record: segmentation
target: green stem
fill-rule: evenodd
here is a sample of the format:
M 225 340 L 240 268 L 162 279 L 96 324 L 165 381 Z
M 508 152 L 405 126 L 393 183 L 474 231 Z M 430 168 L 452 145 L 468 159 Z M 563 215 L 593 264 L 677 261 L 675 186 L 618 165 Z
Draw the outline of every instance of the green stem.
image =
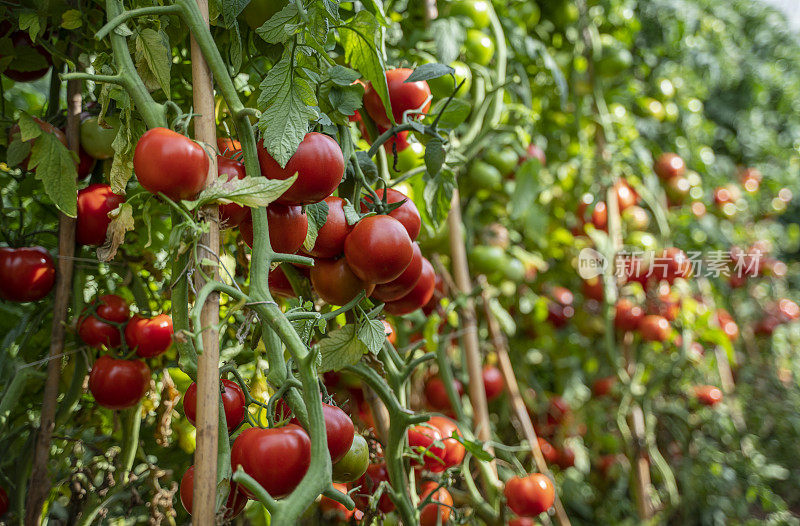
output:
M 180 12 L 180 7 L 176 5 L 169 5 L 167 6 L 158 6 L 146 7 L 128 10 L 110 19 L 95 35 L 96 40 L 102 40 L 112 31 L 129 19 L 139 16 L 154 14 L 168 14 Z
M 272 514 L 276 513 L 278 509 L 279 503 L 269 495 L 269 493 L 254 479 L 246 473 L 240 467 L 237 471 L 233 473 L 232 478 L 233 482 L 242 485 L 254 495 L 258 501 L 262 503 L 267 510 Z
M 67 73 L 61 74 L 61 79 L 65 81 L 72 80 L 87 80 L 99 83 L 123 84 L 122 75 L 109 75 L 93 74 L 82 72 L 74 72 L 72 73 Z
M 368 157 L 371 158 L 376 155 L 380 147 L 398 133 L 405 131 L 414 130 L 414 125 L 407 123 L 400 124 L 390 127 L 387 131 L 378 136 L 371 145 L 367 153 Z M 436 135 L 435 131 L 431 130 L 431 135 Z M 427 128 L 426 133 L 427 135 Z
M 137 405 L 127 410 L 125 416 L 125 421 L 123 425 L 124 441 L 121 456 L 122 461 L 120 482 L 124 485 L 128 485 L 131 470 L 132 470 L 139 443 L 139 437 L 141 425 L 141 419 L 142 399 Z

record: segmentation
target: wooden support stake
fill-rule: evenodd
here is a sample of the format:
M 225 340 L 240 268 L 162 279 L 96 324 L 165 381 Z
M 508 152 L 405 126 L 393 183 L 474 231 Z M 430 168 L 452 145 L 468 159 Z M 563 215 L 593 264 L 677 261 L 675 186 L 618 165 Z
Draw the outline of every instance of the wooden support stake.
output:
M 72 284 L 73 268 L 73 260 L 75 249 L 75 218 L 70 218 L 59 211 L 59 254 L 58 258 L 49 356 L 40 421 L 40 427 L 35 446 L 32 469 L 26 501 L 25 526 L 39 526 L 42 522 L 42 509 L 51 487 L 49 476 L 47 470 L 51 440 L 55 424 L 55 417 L 62 360 L 59 356 L 63 353 L 66 321 Z M 80 137 L 79 130 L 82 101 L 82 81 L 72 80 L 67 83 L 67 126 L 66 135 L 69 148 L 77 154 L 80 146 Z M 50 75 L 59 75 L 54 67 Z
M 195 453 L 195 472 L 192 517 L 195 525 L 216 525 L 217 465 L 219 407 L 219 337 L 216 327 L 219 322 L 219 295 L 215 293 L 209 296 L 201 311 L 201 320 L 204 352 L 198 356 L 197 446 Z M 210 146 L 212 152 L 216 152 L 216 132 L 212 75 L 197 42 L 191 38 L 192 83 L 194 111 L 200 114 L 194 120 L 195 139 Z M 206 206 L 201 211 L 201 217 L 208 223 L 209 232 L 201 237 L 200 258 L 218 262 L 220 240 L 218 206 Z M 207 0 L 196 0 L 200 10 L 207 23 L 209 18 Z M 216 155 L 211 155 L 209 182 L 216 177 L 217 171 Z M 204 268 L 205 272 L 214 279 L 218 278 L 217 266 Z M 198 291 L 206 282 L 196 273 L 195 286 Z

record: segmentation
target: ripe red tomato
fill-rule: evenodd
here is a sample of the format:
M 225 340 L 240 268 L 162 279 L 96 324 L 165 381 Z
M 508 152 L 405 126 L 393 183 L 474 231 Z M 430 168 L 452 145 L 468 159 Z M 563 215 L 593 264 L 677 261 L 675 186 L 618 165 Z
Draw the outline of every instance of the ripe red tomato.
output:
M 565 399 L 558 395 L 554 395 L 550 398 L 547 416 L 548 418 L 548 423 L 559 424 L 568 418 L 571 414 L 571 408 Z
M 593 383 L 592 387 L 592 391 L 595 396 L 600 397 L 608 395 L 612 390 L 616 382 L 616 378 L 614 375 L 596 379 Z
M 412 260 L 403 272 L 395 279 L 387 283 L 375 286 L 372 296 L 380 302 L 387 302 L 400 299 L 411 291 L 420 279 L 422 273 L 423 263 L 423 258 L 418 244 L 414 242 Z
M 389 481 L 388 471 L 385 463 L 378 463 L 369 465 L 366 472 L 353 486 L 359 488 L 353 496 L 353 498 L 358 508 L 365 510 L 369 509 L 369 499 L 377 490 L 381 483 Z M 395 505 L 391 499 L 387 491 L 384 491 L 379 498 L 377 505 L 377 509 L 383 513 L 389 513 L 395 509 Z
M 503 376 L 500 370 L 496 366 L 490 365 L 485 365 L 482 371 L 483 382 L 487 400 L 492 401 L 502 395 L 505 388 L 505 384 Z
M 453 504 L 453 500 L 451 495 L 448 490 L 443 487 L 437 489 L 438 485 L 436 482 L 429 481 L 423 483 L 420 488 L 421 492 L 420 497 L 421 501 L 426 499 L 432 493 L 431 503 L 424 506 L 420 513 L 420 526 L 437 526 L 438 523 L 442 526 L 448 524 Z
M 605 231 L 607 228 L 607 215 L 608 213 L 606 203 L 603 201 L 599 201 L 595 206 L 592 212 L 591 221 L 594 226 L 599 230 Z
M 138 356 L 144 358 L 155 357 L 165 352 L 171 346 L 173 333 L 173 325 L 171 317 L 166 314 L 160 314 L 151 318 L 145 318 L 138 315 L 133 316 L 127 324 L 125 330 L 126 343 L 130 349 L 135 349 Z
M 598 277 L 594 277 L 584 281 L 582 285 L 582 292 L 587 299 L 592 299 L 601 302 L 604 297 L 604 284 L 602 279 Z
M 122 298 L 116 295 L 110 294 L 99 297 L 97 301 L 98 306 L 94 314 L 80 319 L 78 323 L 78 335 L 83 342 L 91 347 L 100 348 L 104 346 L 110 349 L 119 347 L 121 343 L 121 333 L 117 327 L 105 322 L 123 323 L 127 321 L 130 315 L 128 303 Z
M 328 215 L 325 223 L 319 230 L 313 249 L 309 251 L 310 255 L 317 258 L 333 258 L 342 254 L 344 250 L 345 239 L 352 229 L 352 226 L 347 223 L 343 209 L 345 202 L 342 198 L 334 196 L 330 196 L 324 199 L 328 206 Z
M 268 223 L 268 229 L 272 250 L 278 253 L 294 254 L 301 248 L 307 235 L 308 225 L 308 218 L 301 206 L 289 206 L 276 203 L 272 203 L 267 207 Z M 252 218 L 248 212 L 246 219 L 240 225 L 240 231 L 245 242 L 252 248 L 253 244 L 253 231 Z
M 232 483 L 225 506 L 224 518 L 229 521 L 239 515 L 244 509 L 248 500 L 247 496 L 240 490 L 238 484 Z M 180 487 L 180 500 L 185 510 L 191 515 L 193 502 L 193 487 L 195 466 L 192 464 L 184 474 L 181 480 Z
M 387 283 L 397 278 L 408 266 L 413 258 L 413 249 L 412 242 L 404 226 L 397 220 L 387 215 L 376 215 L 363 218 L 354 227 L 346 239 L 344 253 L 348 263 L 355 274 L 363 280 L 370 283 L 379 284 Z
M 331 516 L 340 521 L 349 521 L 358 510 L 357 509 L 349 510 L 342 504 L 323 495 L 320 500 L 319 507 L 322 513 L 326 516 Z M 334 483 L 333 485 L 334 489 L 344 494 L 348 493 L 347 485 L 340 483 Z
M 618 209 L 621 212 L 637 204 L 638 196 L 634 190 L 630 186 L 625 179 L 620 179 L 613 185 L 617 195 Z
M 25 60 L 13 60 L 2 73 L 16 82 L 31 82 L 39 79 L 45 76 L 50 69 L 52 62 L 52 58 L 49 52 L 42 47 L 33 43 L 27 31 L 14 31 L 9 36 L 13 48 L 32 48 L 33 52 L 41 57 L 31 63 L 31 58 Z M 33 54 L 27 56 L 32 57 Z
M 220 388 L 221 396 L 225 413 L 226 422 L 229 433 L 235 429 L 245 418 L 246 402 L 245 394 L 241 388 L 236 382 L 226 379 L 220 379 Z M 194 381 L 187 389 L 185 393 L 183 402 L 185 415 L 188 421 L 194 425 L 196 421 L 197 413 L 197 385 Z
M 311 132 L 306 135 L 284 169 L 269 153 L 260 140 L 257 151 L 262 175 L 270 179 L 286 180 L 296 173 L 298 177 L 288 190 L 278 199 L 278 203 L 299 205 L 319 202 L 329 196 L 336 188 L 343 178 L 345 166 L 342 150 L 333 138 L 317 132 Z
M 722 400 L 723 394 L 719 388 L 711 385 L 699 385 L 694 387 L 694 393 L 699 402 L 708 406 L 714 406 Z
M 135 406 L 148 390 L 150 383 L 150 377 L 151 373 L 149 368 L 142 360 L 132 360 L 116 359 L 109 356 L 102 356 L 94 363 L 89 378 L 88 386 L 98 405 L 109 409 L 120 410 Z
M 235 203 L 230 203 L 219 205 L 219 219 L 221 228 L 231 228 L 237 226 L 245 220 L 248 216 L 248 208 Z M 218 176 L 227 176 L 227 181 L 231 181 L 234 179 L 244 179 L 246 175 L 244 164 L 236 160 L 220 155 L 217 156 L 218 170 Z
M 537 440 L 541 451 L 543 456 L 548 464 L 553 464 L 557 462 L 559 456 L 558 452 L 548 441 L 541 437 L 538 437 Z
M 669 322 L 666 318 L 658 315 L 647 315 L 642 320 L 638 329 L 642 337 L 646 341 L 654 341 L 663 342 L 669 337 L 671 330 Z
M 565 305 L 552 301 L 548 302 L 548 321 L 556 328 L 563 328 L 574 315 L 574 308 L 570 305 Z
M 425 397 L 429 405 L 434 409 L 445 411 L 452 409 L 443 380 L 438 376 L 432 376 L 426 381 L 424 388 Z M 464 395 L 464 388 L 462 383 L 458 380 L 454 378 L 454 387 L 459 396 Z
M 685 163 L 681 157 L 674 153 L 663 153 L 658 158 L 654 166 L 655 173 L 663 180 L 668 180 L 673 178 L 682 176 L 685 173 L 686 169 Z
M 554 487 L 550 479 L 539 472 L 522 477 L 514 476 L 506 482 L 504 490 L 508 506 L 518 515 L 534 517 L 551 508 L 555 498 Z
M 532 519 L 528 517 L 514 517 L 508 521 L 508 526 L 536 526 L 536 522 Z
M 565 446 L 560 450 L 558 452 L 558 458 L 556 462 L 558 466 L 562 469 L 566 469 L 575 465 L 575 455 L 574 451 L 570 448 Z
M 0 487 L 0 518 L 8 511 L 9 507 L 9 501 L 8 496 L 4 488 Z
M 408 130 L 395 133 L 385 142 L 383 144 L 384 149 L 391 154 L 395 145 L 398 153 L 406 149 L 411 145 L 407 139 L 409 134 Z M 377 126 L 379 136 L 385 133 L 388 129 L 381 126 Z M 368 136 L 362 130 L 362 137 L 366 138 Z M 362 129 L 366 129 L 362 123 Z M 390 163 L 394 162 L 390 158 Z
M 800 317 L 800 307 L 794 302 L 786 298 L 781 298 L 778 303 L 776 315 L 784 322 L 794 321 Z
M 184 136 L 166 128 L 159 127 L 148 130 L 139 140 L 135 148 L 133 163 L 136 176 L 140 184 L 149 192 L 155 194 L 162 193 L 174 201 L 194 199 L 201 190 L 206 186 L 209 169 L 209 157 L 205 150 L 197 143 Z
M 670 247 L 663 250 L 652 263 L 653 270 L 652 274 L 656 279 L 665 280 L 671 284 L 678 278 L 687 278 L 691 276 L 692 269 L 692 265 L 687 255 L 681 249 L 674 247 Z
M 466 447 L 453 436 L 461 436 L 460 430 L 454 421 L 446 417 L 433 415 L 429 420 L 428 424 L 438 429 L 442 437 L 442 442 L 444 445 L 444 453 L 441 459 L 444 464 L 436 464 L 431 466 L 431 471 L 436 472 L 441 472 L 448 468 L 461 464 L 465 456 L 466 452 Z
M 396 190 L 389 188 L 386 192 L 386 200 L 387 204 L 399 203 L 405 201 L 402 205 L 391 211 L 388 215 L 400 221 L 406 229 L 411 240 L 414 241 L 418 237 L 421 227 L 421 218 L 418 210 L 414 202 L 404 194 Z M 382 200 L 384 193 L 383 188 L 376 191 L 377 196 Z M 361 209 L 362 212 L 367 212 L 368 208 L 366 204 L 362 202 Z M 368 195 L 364 197 L 364 201 L 372 203 L 372 197 Z
M 395 345 L 397 341 L 397 336 L 396 332 L 394 328 L 390 322 L 386 320 L 381 320 L 384 326 L 387 341 L 393 345 Z
M 438 429 L 425 425 L 415 425 L 408 429 L 407 434 L 409 447 L 418 455 L 423 455 L 423 461 L 422 465 L 427 469 L 432 470 L 441 469 L 442 461 L 445 451 L 441 445 L 437 445 L 436 442 L 441 444 L 442 436 Z M 420 464 L 418 460 L 412 459 L 411 465 L 420 467 Z
M 353 422 L 349 415 L 340 408 L 336 406 L 324 403 L 322 405 L 325 424 L 328 448 L 332 463 L 335 463 L 342 459 L 349 451 L 354 439 L 355 431 Z M 291 423 L 299 425 L 299 420 L 292 418 Z
M 620 298 L 617 303 L 615 311 L 616 313 L 614 323 L 617 328 L 626 331 L 633 331 L 638 328 L 644 316 L 644 311 L 640 306 L 636 305 L 630 300 L 626 298 Z
M 293 424 L 277 428 L 250 428 L 243 431 L 235 440 L 231 449 L 231 465 L 234 472 L 240 467 L 252 477 L 274 498 L 284 497 L 294 490 L 307 472 L 310 462 L 311 441 L 305 429 Z M 246 488 L 241 489 L 247 494 Z
M 77 205 L 76 238 L 77 243 L 84 245 L 99 246 L 104 244 L 106 240 L 107 230 L 112 219 L 107 215 L 117 208 L 121 203 L 125 202 L 125 198 L 112 192 L 111 187 L 106 184 L 92 184 L 78 192 Z
M 288 279 L 283 271 L 280 267 L 278 267 L 268 273 L 268 285 L 271 293 L 274 296 L 289 298 L 297 297 Z
M 79 161 L 77 167 L 77 174 L 79 179 L 82 179 L 90 175 L 92 172 L 96 163 L 96 159 L 92 157 L 81 147 L 79 151 Z
M 399 68 L 385 72 L 390 102 L 394 119 L 398 123 L 402 122 L 404 112 L 422 107 L 423 114 L 429 110 L 431 91 L 426 81 L 405 82 L 414 71 L 408 68 Z M 392 125 L 387 115 L 381 99 L 370 82 L 366 88 L 364 96 L 364 106 L 367 112 L 377 125 L 387 129 Z
M 432 265 L 424 256 L 422 259 L 422 271 L 419 279 L 410 292 L 397 300 L 386 303 L 385 307 L 385 311 L 394 315 L 402 315 L 410 313 L 420 308 L 428 303 L 433 296 L 435 288 L 436 276 Z
M 227 137 L 217 137 L 217 147 L 220 154 L 226 157 L 231 158 L 236 157 L 238 153 L 242 151 L 240 141 Z
M 0 298 L 8 301 L 23 302 L 36 301 L 41 299 L 49 293 L 53 286 L 56 274 L 53 259 L 49 252 L 40 246 L 14 248 L 0 246 Z
M 531 158 L 535 158 L 539 160 L 543 167 L 546 165 L 546 156 L 544 150 L 540 147 L 534 143 L 528 145 L 526 151 L 526 155 L 520 158 L 520 164 L 526 160 Z
M 364 289 L 368 296 L 374 290 L 374 286 L 359 278 L 353 271 L 344 257 L 337 260 L 323 259 L 316 259 L 315 263 L 310 272 L 311 283 L 314 289 L 324 301 L 332 305 L 344 305 L 355 297 Z

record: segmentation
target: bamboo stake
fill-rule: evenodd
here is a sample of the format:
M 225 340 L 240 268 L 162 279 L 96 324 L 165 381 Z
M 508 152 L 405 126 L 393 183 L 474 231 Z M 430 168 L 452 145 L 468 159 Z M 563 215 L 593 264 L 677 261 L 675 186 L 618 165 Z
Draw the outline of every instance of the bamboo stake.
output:
M 218 431 L 219 415 L 219 337 L 216 327 L 219 322 L 219 295 L 215 293 L 209 296 L 201 311 L 201 322 L 203 333 L 204 352 L 198 356 L 198 368 L 197 383 L 198 387 L 197 420 L 197 448 L 195 452 L 195 474 L 192 515 L 194 525 L 212 525 L 216 523 L 215 513 L 216 507 Z M 196 40 L 192 36 L 191 43 L 192 82 L 194 109 L 200 115 L 194 120 L 195 138 L 202 143 L 212 145 L 212 151 L 216 151 L 216 134 L 212 75 Z M 200 258 L 218 262 L 220 240 L 218 206 L 206 206 L 201 211 L 201 217 L 208 223 L 209 232 L 201 237 Z M 204 19 L 208 22 L 208 0 L 196 0 Z M 209 182 L 217 173 L 216 156 L 212 154 L 209 166 Z M 205 272 L 215 280 L 218 276 L 217 267 L 206 267 Z M 196 274 L 195 285 L 198 291 L 205 283 L 201 276 Z
M 524 438 L 528 441 L 535 463 L 539 472 L 553 479 L 541 450 L 537 435 L 526 406 L 521 394 L 508 351 L 507 340 L 490 308 L 490 298 L 486 288 L 487 282 L 485 276 L 479 276 L 479 283 L 482 287 L 481 297 L 485 316 L 494 348 L 497 354 L 498 361 L 505 385 L 512 403 L 512 408 L 521 427 Z M 559 496 L 558 490 L 555 493 L 554 508 L 557 521 L 562 526 L 567 526 L 571 524 Z
M 63 352 L 66 321 L 72 281 L 75 246 L 75 229 L 76 219 L 59 212 L 59 257 L 57 263 L 57 278 L 53 309 L 53 316 L 50 348 L 40 421 L 40 426 L 34 453 L 32 469 L 26 502 L 25 526 L 38 526 L 42 521 L 41 515 L 43 506 L 51 487 L 47 469 L 52 434 L 55 426 L 55 417 L 62 360 L 58 357 Z M 77 154 L 80 146 L 79 130 L 82 101 L 81 80 L 70 80 L 67 84 L 67 126 L 66 135 L 69 148 Z M 59 74 L 54 67 L 50 75 Z

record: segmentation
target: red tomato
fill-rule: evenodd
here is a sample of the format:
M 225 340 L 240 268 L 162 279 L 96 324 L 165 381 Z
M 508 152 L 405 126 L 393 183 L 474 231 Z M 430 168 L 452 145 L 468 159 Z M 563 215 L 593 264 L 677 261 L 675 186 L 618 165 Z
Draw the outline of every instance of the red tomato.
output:
M 442 442 L 442 435 L 437 429 L 426 425 L 416 425 L 409 428 L 407 432 L 409 447 L 418 455 L 423 455 L 423 465 L 426 469 L 435 470 L 441 470 L 442 464 L 442 458 L 445 452 L 444 448 L 435 442 Z M 419 460 L 413 459 L 411 463 L 414 466 L 420 466 Z
M 219 205 L 219 219 L 221 228 L 231 228 L 237 226 L 248 217 L 249 209 L 235 203 L 229 203 L 227 204 Z M 227 181 L 231 181 L 234 179 L 244 179 L 246 175 L 244 164 L 236 160 L 219 155 L 217 156 L 218 170 L 218 176 L 227 176 Z
M 235 429 L 245 418 L 246 404 L 246 398 L 244 393 L 240 386 L 236 382 L 226 379 L 220 379 L 220 390 L 224 408 L 227 427 L 229 433 Z M 194 381 L 187 389 L 184 395 L 184 412 L 188 421 L 194 425 L 197 417 L 197 385 Z
M 319 230 L 313 249 L 308 252 L 311 256 L 319 258 L 333 258 L 342 254 L 344 250 L 345 239 L 353 228 L 346 221 L 343 209 L 345 202 L 341 197 L 329 196 L 324 200 L 328 205 L 328 215 L 325 223 Z
M 593 299 L 599 302 L 603 301 L 604 295 L 604 283 L 598 276 L 584 281 L 582 285 L 582 292 L 587 299 Z
M 83 317 L 78 322 L 78 335 L 83 342 L 91 347 L 100 348 L 104 346 L 110 349 L 119 347 L 121 343 L 121 336 L 120 331 L 117 327 L 105 322 L 123 323 L 127 321 L 130 315 L 128 303 L 119 296 L 111 294 L 102 296 L 96 301 L 99 305 L 93 315 Z
M 453 500 L 451 494 L 443 487 L 438 488 L 438 483 L 428 481 L 422 484 L 420 488 L 421 492 L 420 499 L 422 501 L 432 494 L 431 503 L 424 506 L 420 513 L 420 526 L 437 526 L 438 523 L 443 526 L 448 524 L 453 504 Z
M 554 487 L 550 479 L 539 472 L 522 477 L 514 476 L 506 482 L 504 490 L 508 506 L 518 515 L 534 517 L 551 508 L 555 498 Z
M 106 184 L 92 184 L 78 192 L 77 205 L 76 238 L 77 243 L 84 245 L 99 246 L 105 243 L 108 229 L 111 219 L 108 214 L 117 208 L 121 203 L 125 202 L 125 198 L 112 192 L 111 187 Z
M 166 128 L 159 127 L 148 130 L 139 140 L 135 148 L 133 163 L 136 176 L 140 184 L 149 192 L 155 194 L 162 193 L 174 201 L 194 199 L 206 185 L 209 169 L 209 157 L 205 150 L 197 143 L 184 136 Z
M 671 284 L 678 278 L 687 278 L 691 276 L 692 269 L 692 265 L 687 255 L 681 250 L 675 247 L 670 247 L 665 249 L 659 254 L 656 257 L 652 264 L 652 274 L 656 279 L 665 280 Z
M 514 517 L 508 521 L 508 526 L 536 526 L 536 522 L 532 519 L 528 517 Z
M 434 293 L 436 277 L 433 267 L 429 261 L 423 257 L 422 260 L 422 271 L 419 279 L 410 292 L 397 300 L 386 303 L 385 307 L 385 311 L 394 315 L 402 315 L 410 313 L 420 308 L 428 303 L 432 298 Z
M 637 204 L 638 196 L 634 190 L 629 185 L 625 179 L 620 179 L 613 185 L 617 195 L 618 209 L 621 212 Z
M 596 397 L 600 397 L 608 395 L 612 390 L 616 382 L 616 377 L 612 375 L 607 377 L 600 378 L 595 380 L 592 386 L 592 392 Z
M 0 487 L 0 518 L 8 511 L 9 507 L 9 501 L 8 496 L 4 488 Z
M 231 138 L 225 137 L 217 137 L 217 147 L 219 152 L 224 156 L 230 158 L 236 157 L 238 153 L 242 151 L 240 142 Z
M 492 401 L 502 395 L 505 388 L 504 378 L 500 370 L 496 366 L 490 365 L 485 365 L 482 371 L 483 382 L 487 400 Z
M 723 397 L 722 391 L 717 387 L 710 385 L 699 385 L 694 387 L 694 395 L 702 405 L 713 406 L 720 402 Z
M 594 226 L 599 230 L 605 231 L 607 228 L 607 207 L 605 201 L 599 201 L 595 206 L 592 213 L 591 221 Z
M 322 513 L 326 516 L 332 516 L 341 521 L 349 521 L 358 510 L 357 509 L 349 510 L 342 504 L 323 495 L 320 500 L 319 507 Z M 333 484 L 334 489 L 344 494 L 348 493 L 347 487 L 345 484 L 337 483 Z
M 254 479 L 274 498 L 284 497 L 295 489 L 307 472 L 310 462 L 311 441 L 305 429 L 293 424 L 277 428 L 250 428 L 243 431 L 235 440 L 231 449 L 231 464 L 234 472 L 240 467 Z M 247 494 L 246 490 L 241 488 Z
M 739 330 L 738 326 L 731 315 L 725 309 L 718 309 L 716 313 L 717 320 L 721 328 L 732 342 L 738 340 Z
M 419 109 L 424 113 L 430 108 L 430 99 L 431 91 L 426 81 L 404 82 L 414 71 L 405 67 L 386 71 L 386 79 L 388 86 L 389 98 L 395 122 L 402 122 L 404 111 Z M 364 106 L 367 112 L 377 125 L 387 129 L 392 125 L 388 117 L 380 97 L 370 82 L 366 88 L 364 96 Z
M 294 254 L 301 248 L 307 235 L 308 225 L 308 218 L 301 206 L 289 206 L 276 203 L 272 203 L 267 207 L 268 223 L 268 229 L 272 250 L 277 253 Z M 250 214 L 240 225 L 240 231 L 245 242 L 252 248 L 253 244 L 253 226 Z
M 386 200 L 387 204 L 391 204 L 405 202 L 399 207 L 391 211 L 388 215 L 400 221 L 406 229 L 410 238 L 413 242 L 418 236 L 421 228 L 421 218 L 418 210 L 413 201 L 404 194 L 396 190 L 389 188 L 386 193 Z M 376 192 L 377 196 L 382 200 L 384 195 L 384 189 L 378 189 Z M 361 209 L 362 212 L 367 212 L 368 208 L 366 204 L 362 202 Z M 364 197 L 364 201 L 372 203 L 372 197 L 368 195 Z
M 538 437 L 537 440 L 541 451 L 543 456 L 548 464 L 553 464 L 557 462 L 559 456 L 558 452 L 548 441 L 541 437 Z
M 314 289 L 325 302 L 334 305 L 344 305 L 353 299 L 364 289 L 368 296 L 374 290 L 374 286 L 359 278 L 353 271 L 344 257 L 338 260 L 316 259 L 315 263 L 310 272 L 311 283 Z
M 550 399 L 548 411 L 547 415 L 549 423 L 559 424 L 569 417 L 571 413 L 571 408 L 564 398 L 558 395 L 553 395 Z
M 284 168 L 269 154 L 262 141 L 258 143 L 258 155 L 262 175 L 270 179 L 286 180 L 296 173 L 298 177 L 288 190 L 278 199 L 279 203 L 296 205 L 316 203 L 328 197 L 336 188 L 343 178 L 345 166 L 342 150 L 333 138 L 316 132 L 307 133 L 295 153 Z
M 656 161 L 654 168 L 655 173 L 663 180 L 668 180 L 673 178 L 682 176 L 686 170 L 686 165 L 681 157 L 674 153 L 663 153 Z
M 343 458 L 350 449 L 353 442 L 355 431 L 353 422 L 349 415 L 340 408 L 323 402 L 322 407 L 326 430 L 328 448 L 332 463 L 335 463 Z M 292 418 L 291 423 L 299 425 L 299 420 Z
M 407 139 L 409 134 L 408 130 L 396 133 L 383 144 L 384 149 L 391 154 L 393 150 L 393 146 L 396 145 L 396 149 L 398 153 L 404 150 L 410 146 L 410 144 Z M 389 129 L 378 125 L 378 134 L 381 135 Z M 366 134 L 362 131 L 362 137 L 366 138 Z M 392 159 L 390 158 L 389 162 L 392 163 Z
M 396 332 L 394 328 L 390 322 L 386 320 L 381 320 L 384 326 L 386 335 L 387 341 L 393 345 L 395 345 L 397 341 L 397 337 Z
M 344 253 L 348 263 L 355 274 L 363 280 L 370 283 L 379 284 L 387 283 L 397 278 L 408 266 L 413 258 L 413 247 L 412 242 L 404 226 L 397 220 L 387 215 L 376 215 L 363 218 L 354 227 L 346 239 Z
M 143 361 L 118 359 L 107 356 L 102 356 L 94 363 L 89 378 L 88 386 L 98 405 L 109 409 L 118 410 L 134 407 L 149 389 L 151 370 Z
M 38 54 L 44 61 L 46 65 L 38 69 L 30 69 L 31 63 L 27 60 L 12 60 L 3 72 L 4 75 L 16 82 L 31 82 L 39 79 L 45 76 L 50 69 L 52 62 L 52 58 L 49 52 L 41 46 L 34 44 L 27 31 L 14 31 L 9 36 L 11 40 L 11 44 L 13 48 L 32 48 L 32 53 Z M 21 65 L 24 69 L 18 69 Z
M 669 322 L 666 318 L 658 315 L 647 315 L 642 320 L 638 329 L 642 337 L 646 341 L 654 341 L 663 342 L 669 337 L 671 330 Z
M 372 464 L 368 467 L 366 472 L 353 486 L 358 488 L 353 496 L 353 498 L 358 508 L 365 510 L 369 509 L 369 499 L 377 490 L 380 484 L 389 480 L 388 471 L 385 463 L 379 463 L 377 464 Z M 381 495 L 376 508 L 383 513 L 389 513 L 395 509 L 395 505 L 386 490 Z
M 633 331 L 637 329 L 644 317 L 644 313 L 643 309 L 625 297 L 618 300 L 615 311 L 616 313 L 614 323 L 617 328 L 626 331 Z
M 271 293 L 275 296 L 289 298 L 297 297 L 289 281 L 281 267 L 278 267 L 268 273 L 268 285 Z
M 429 420 L 428 424 L 438 429 L 443 438 L 442 442 L 444 445 L 444 454 L 441 458 L 443 464 L 436 464 L 431 466 L 431 471 L 440 472 L 448 468 L 455 466 L 460 465 L 464 458 L 466 453 L 465 446 L 454 437 L 461 436 L 460 430 L 454 421 L 446 417 L 433 415 Z
M 548 321 L 556 328 L 563 328 L 574 315 L 574 308 L 569 305 L 564 305 L 551 301 L 548 304 Z
M 233 519 L 241 513 L 246 505 L 248 500 L 247 496 L 240 490 L 238 484 L 232 483 L 225 506 L 224 518 L 228 521 Z M 195 466 L 192 464 L 184 474 L 181 480 L 180 487 L 180 500 L 185 510 L 191 515 L 193 502 L 193 487 Z
M 795 320 L 800 316 L 800 307 L 794 302 L 786 298 L 784 298 L 779 300 L 778 304 L 777 313 L 778 316 L 782 321 L 787 322 Z
M 77 166 L 77 170 L 78 178 L 82 179 L 90 175 L 92 172 L 96 163 L 96 159 L 92 157 L 81 147 L 79 151 L 79 161 Z
M 433 376 L 428 379 L 424 387 L 424 392 L 427 402 L 433 408 L 442 411 L 446 411 L 452 409 L 443 380 L 438 376 Z M 454 379 L 454 386 L 459 396 L 464 395 L 464 389 L 462 384 L 459 380 Z
M 539 160 L 543 167 L 546 165 L 546 156 L 544 150 L 536 144 L 532 143 L 528 145 L 526 151 L 526 155 L 520 158 L 520 164 L 526 160 L 531 158 L 535 158 Z
M 562 469 L 566 469 L 575 465 L 575 455 L 574 451 L 570 448 L 565 446 L 560 450 L 558 452 L 558 458 L 556 462 L 558 466 Z
M 0 298 L 8 301 L 23 302 L 36 301 L 41 299 L 49 293 L 53 286 L 56 274 L 53 260 L 49 252 L 40 246 L 14 248 L 0 246 Z
M 403 272 L 395 279 L 387 283 L 376 286 L 371 296 L 381 302 L 387 302 L 397 300 L 410 293 L 419 280 L 422 274 L 423 260 L 420 249 L 417 243 L 414 243 L 412 260 Z
M 125 337 L 128 347 L 135 350 L 138 356 L 144 358 L 155 357 L 165 352 L 171 346 L 173 333 L 173 325 L 171 317 L 166 314 L 161 314 L 148 319 L 137 315 L 133 316 L 126 326 L 125 331 Z

